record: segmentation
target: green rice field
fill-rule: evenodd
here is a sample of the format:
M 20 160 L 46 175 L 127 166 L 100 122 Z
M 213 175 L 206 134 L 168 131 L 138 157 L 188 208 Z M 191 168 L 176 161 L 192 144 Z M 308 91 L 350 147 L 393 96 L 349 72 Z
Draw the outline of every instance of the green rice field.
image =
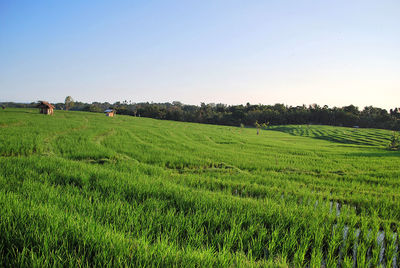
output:
M 88 266 L 113 267 L 117 266 L 248 267 L 399 267 L 400 193 L 400 152 L 386 150 L 393 132 L 384 130 L 305 125 L 273 126 L 257 134 L 256 129 L 188 123 L 118 115 L 113 119 L 97 113 L 58 111 L 52 116 L 40 114 L 37 109 L 0 109 L 0 266 L 19 267 L 73 266 L 84 267 Z

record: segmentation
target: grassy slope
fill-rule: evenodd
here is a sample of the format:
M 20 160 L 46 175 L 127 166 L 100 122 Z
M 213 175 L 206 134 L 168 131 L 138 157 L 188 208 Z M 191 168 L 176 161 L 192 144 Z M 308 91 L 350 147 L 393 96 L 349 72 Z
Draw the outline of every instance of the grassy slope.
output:
M 332 267 L 337 264 L 350 265 L 353 261 L 353 244 L 358 242 L 357 261 L 362 267 L 369 260 L 374 266 L 383 260 L 379 258 L 380 248 L 375 239 L 381 230 L 386 232 L 384 260 L 388 266 L 393 259 L 400 220 L 400 153 L 383 150 L 392 133 L 383 130 L 338 128 L 325 126 L 295 126 L 273 127 L 257 136 L 254 129 L 184 123 L 123 116 L 108 118 L 101 114 L 57 111 L 54 116 L 39 115 L 36 110 L 8 109 L 0 111 L 0 265 L 102 265 L 130 264 L 136 266 L 149 265 L 253 266 L 275 264 L 320 266 L 322 262 Z M 348 229 L 348 235 L 343 243 L 343 229 Z

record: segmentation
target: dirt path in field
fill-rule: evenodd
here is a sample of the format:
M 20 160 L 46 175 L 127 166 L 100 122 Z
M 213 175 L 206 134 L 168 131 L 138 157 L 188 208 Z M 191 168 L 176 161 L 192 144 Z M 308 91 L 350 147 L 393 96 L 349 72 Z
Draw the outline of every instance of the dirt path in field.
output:
M 106 138 L 110 136 L 115 135 L 116 132 L 114 128 L 111 129 L 106 131 L 99 134 L 95 136 L 94 135 L 93 141 L 98 144 L 101 145 L 101 142 Z
M 57 154 L 55 152 L 54 154 L 53 146 L 52 148 L 51 142 L 59 136 L 74 132 L 79 131 L 85 129 L 87 129 L 87 124 L 85 124 L 78 127 L 69 129 L 67 130 L 50 133 L 49 132 L 49 136 L 43 139 L 44 147 L 44 151 L 42 154 L 42 155 L 47 156 L 53 156 Z M 87 123 L 87 118 L 86 121 Z

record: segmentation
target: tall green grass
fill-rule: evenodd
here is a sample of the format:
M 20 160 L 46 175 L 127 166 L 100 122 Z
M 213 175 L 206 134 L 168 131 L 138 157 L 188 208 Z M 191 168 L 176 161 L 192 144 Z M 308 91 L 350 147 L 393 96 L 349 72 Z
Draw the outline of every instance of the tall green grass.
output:
M 0 266 L 222 266 L 338 266 L 349 267 L 355 264 L 360 267 L 398 264 L 398 231 L 400 220 L 400 153 L 384 149 L 392 134 L 388 131 L 369 129 L 355 129 L 321 126 L 280 126 L 261 131 L 258 136 L 255 129 L 206 125 L 121 116 L 110 118 L 94 113 L 56 111 L 54 116 L 41 115 L 36 110 L 20 109 L 0 110 Z M 377 238 L 383 234 L 383 243 Z

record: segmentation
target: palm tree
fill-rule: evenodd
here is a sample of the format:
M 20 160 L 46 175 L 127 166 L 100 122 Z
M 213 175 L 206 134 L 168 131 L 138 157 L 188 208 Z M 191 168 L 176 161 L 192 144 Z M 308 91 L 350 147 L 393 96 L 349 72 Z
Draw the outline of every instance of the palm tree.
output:
M 71 96 L 67 96 L 65 99 L 65 110 L 68 110 L 73 106 L 74 102 Z

